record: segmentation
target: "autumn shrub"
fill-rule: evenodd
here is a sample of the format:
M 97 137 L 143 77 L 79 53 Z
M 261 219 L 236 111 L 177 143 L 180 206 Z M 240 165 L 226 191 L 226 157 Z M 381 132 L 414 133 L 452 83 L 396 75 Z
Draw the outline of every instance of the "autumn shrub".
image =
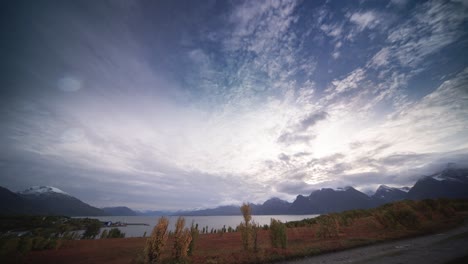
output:
M 337 237 L 339 232 L 338 225 L 338 223 L 336 219 L 337 218 L 332 215 L 322 215 L 316 218 L 316 220 L 318 225 L 317 236 L 320 238 L 328 238 Z
M 195 249 L 196 242 L 197 242 L 199 234 L 200 233 L 198 228 L 198 224 L 194 224 L 194 222 L 192 222 L 190 230 L 191 235 L 191 239 L 192 238 L 190 242 L 188 251 L 188 255 L 192 255 Z M 229 228 L 231 228 L 230 226 Z
M 108 233 L 106 238 L 123 238 L 125 237 L 125 233 L 121 232 L 121 230 L 117 228 L 114 228 L 110 229 Z
M 260 229 L 261 228 L 259 224 L 258 224 L 253 221 L 252 220 L 251 230 L 251 234 L 252 238 L 253 248 L 254 252 L 258 252 L 259 248 L 258 243 L 258 237 L 259 239 L 258 233 Z
M 18 251 L 22 254 L 26 254 L 30 251 L 32 250 L 32 238 L 28 237 L 22 237 L 19 242 L 17 247 Z
M 270 225 L 270 239 L 272 247 L 276 248 L 281 246 L 282 248 L 286 248 L 287 246 L 287 238 L 286 225 L 280 221 L 273 218 L 271 218 Z
M 396 219 L 398 223 L 407 228 L 416 228 L 418 227 L 420 223 L 417 215 L 415 211 L 408 207 L 405 207 L 395 210 L 394 216 Z
M 103 230 L 100 236 L 100 239 L 104 239 L 107 238 L 108 234 L 108 230 L 106 229 L 104 230 Z
M 252 218 L 251 213 L 251 208 L 249 204 L 244 203 L 241 207 L 240 209 L 244 219 L 245 220 L 239 224 L 238 228 L 241 233 L 242 244 L 244 249 L 244 250 L 248 250 L 250 245 L 252 228 L 250 222 Z
M 93 239 L 98 235 L 102 224 L 98 221 L 90 221 L 87 225 L 85 231 L 82 236 L 83 239 Z
M 290 221 L 286 223 L 285 224 L 287 228 L 302 227 L 309 227 L 314 225 L 317 224 L 316 218 L 306 218 L 306 219 L 295 221 Z
M 147 239 L 144 253 L 145 255 L 146 262 L 151 264 L 158 263 L 161 259 L 163 249 L 167 241 L 168 237 L 168 232 L 167 230 L 169 222 L 167 218 L 161 217 L 158 221 L 157 225 L 153 229 L 150 237 Z
M 426 200 L 418 201 L 413 207 L 416 212 L 418 212 L 427 219 L 430 220 L 432 220 L 434 216 L 434 213 L 438 211 L 438 203 L 435 201 L 431 199 L 424 199 Z
M 405 200 L 407 201 L 396 202 L 392 204 L 386 205 L 378 209 L 374 210 L 374 218 L 382 225 L 387 228 L 395 229 L 400 228 L 409 228 L 411 229 L 420 227 L 420 221 L 417 212 L 416 208 L 421 205 L 413 201 Z
M 191 232 L 188 228 L 185 228 L 185 220 L 183 217 L 179 217 L 176 222 L 174 236 L 174 242 L 172 255 L 175 261 L 179 262 L 183 260 L 187 257 L 187 255 L 189 248 L 190 243 L 192 239 Z

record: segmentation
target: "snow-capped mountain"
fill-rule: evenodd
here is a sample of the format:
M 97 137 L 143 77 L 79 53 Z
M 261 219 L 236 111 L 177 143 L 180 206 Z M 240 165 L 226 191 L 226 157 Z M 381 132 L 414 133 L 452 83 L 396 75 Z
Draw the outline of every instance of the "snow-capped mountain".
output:
M 380 203 L 386 203 L 405 199 L 407 195 L 407 192 L 403 191 L 404 190 L 409 187 L 398 188 L 394 187 L 390 187 L 386 185 L 380 185 L 375 193 L 372 197 L 374 199 Z
M 468 169 L 447 168 L 439 173 L 424 177 L 418 180 L 408 193 L 408 198 L 411 199 L 442 198 L 468 198 Z
M 95 216 L 106 215 L 106 213 L 102 210 L 89 205 L 61 190 L 55 187 L 49 186 L 34 186 L 18 193 L 18 195 L 38 211 L 42 214 L 51 215 L 81 216 Z
M 428 177 L 438 181 L 450 181 L 464 183 L 468 183 L 468 169 L 462 169 L 448 168 L 438 173 L 428 176 Z
M 410 191 L 411 187 L 410 187 L 404 186 L 406 187 L 401 187 L 397 188 L 397 189 L 407 193 Z
M 69 194 L 55 187 L 49 186 L 33 186 L 21 192 L 19 192 L 19 194 L 24 195 L 36 195 L 53 194 L 55 193 L 60 194 L 67 195 L 71 196 Z

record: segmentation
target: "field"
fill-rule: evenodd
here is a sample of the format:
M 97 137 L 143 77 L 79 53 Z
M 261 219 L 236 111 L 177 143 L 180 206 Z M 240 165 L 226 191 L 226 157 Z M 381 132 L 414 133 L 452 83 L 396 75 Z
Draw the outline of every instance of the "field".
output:
M 421 202 L 405 201 L 382 206 L 376 209 L 347 211 L 339 214 L 333 214 L 322 216 L 317 219 L 287 223 L 287 248 L 272 248 L 270 240 L 270 230 L 260 229 L 258 235 L 258 250 L 243 250 L 240 232 L 208 234 L 200 234 L 196 240 L 194 253 L 186 259 L 186 263 L 252 263 L 271 262 L 335 251 L 385 241 L 435 232 L 455 227 L 468 218 L 468 201 L 427 200 Z M 32 251 L 24 255 L 10 255 L 6 260 L 10 262 L 25 263 L 143 263 L 143 254 L 146 238 L 126 238 L 118 239 L 76 240 L 64 241 L 58 249 L 39 251 Z M 163 263 L 173 263 L 171 259 L 171 253 L 173 242 L 171 236 L 164 250 Z

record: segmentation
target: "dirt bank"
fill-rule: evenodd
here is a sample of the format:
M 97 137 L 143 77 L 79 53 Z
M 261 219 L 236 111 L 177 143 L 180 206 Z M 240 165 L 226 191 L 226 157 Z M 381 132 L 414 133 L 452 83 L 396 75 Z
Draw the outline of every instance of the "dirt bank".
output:
M 331 253 L 294 261 L 283 262 L 281 263 L 290 264 L 327 263 L 331 264 L 352 263 L 380 263 L 384 264 L 397 263 L 455 263 L 459 260 L 465 259 L 468 254 L 468 222 L 464 226 L 442 233 L 430 235 L 381 244 L 362 247 L 335 253 Z

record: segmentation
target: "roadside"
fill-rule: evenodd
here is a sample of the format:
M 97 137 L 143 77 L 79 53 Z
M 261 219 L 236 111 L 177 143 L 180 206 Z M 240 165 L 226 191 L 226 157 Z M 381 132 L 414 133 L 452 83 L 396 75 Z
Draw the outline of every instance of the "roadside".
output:
M 332 264 L 351 263 L 380 263 L 384 264 L 397 263 L 432 263 L 436 264 L 451 263 L 465 263 L 468 255 L 468 223 L 458 228 L 441 233 L 380 244 L 367 246 L 344 251 L 316 256 L 298 260 L 282 262 L 280 263 L 289 264 L 328 263 Z

